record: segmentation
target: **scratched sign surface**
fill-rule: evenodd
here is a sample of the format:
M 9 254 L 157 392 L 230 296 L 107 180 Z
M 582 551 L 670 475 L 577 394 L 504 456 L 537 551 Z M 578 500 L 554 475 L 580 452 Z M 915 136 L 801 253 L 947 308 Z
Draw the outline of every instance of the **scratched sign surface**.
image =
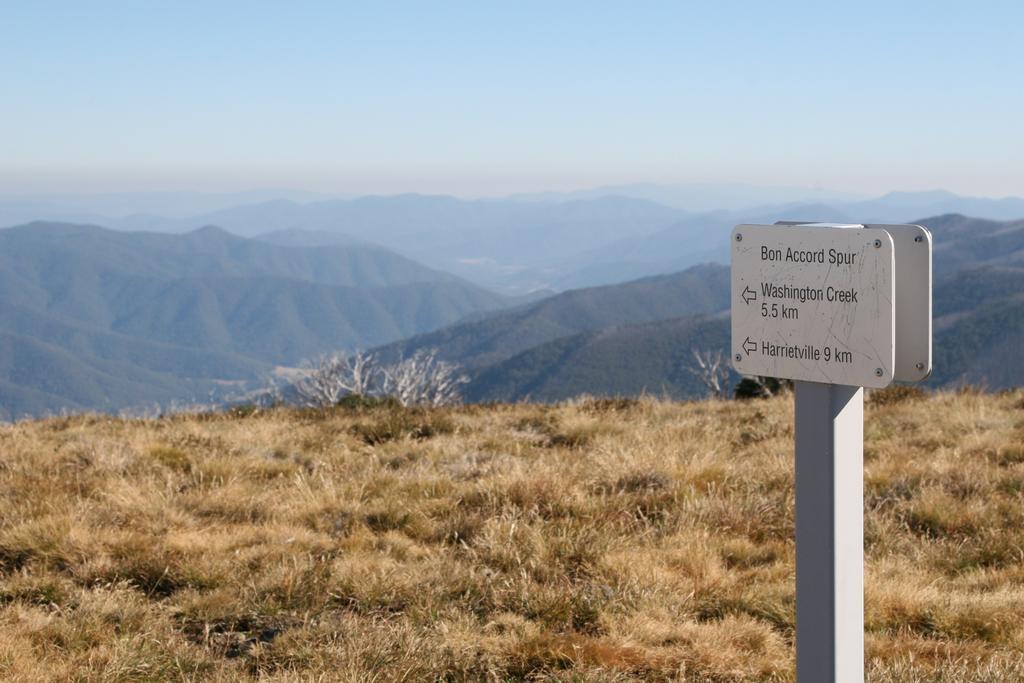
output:
M 732 355 L 734 368 L 742 374 L 868 387 L 885 387 L 892 381 L 894 364 L 894 251 L 892 237 L 883 229 L 818 225 L 785 226 L 739 225 L 732 231 L 731 288 Z

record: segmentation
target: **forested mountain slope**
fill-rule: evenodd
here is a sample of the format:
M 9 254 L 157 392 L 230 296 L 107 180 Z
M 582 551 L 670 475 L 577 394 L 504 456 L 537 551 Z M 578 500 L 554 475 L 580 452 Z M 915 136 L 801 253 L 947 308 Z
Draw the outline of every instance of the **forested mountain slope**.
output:
M 36 223 L 0 231 L 0 419 L 55 410 L 111 409 L 170 400 L 206 400 L 258 379 L 277 365 L 292 365 L 322 352 L 373 346 L 438 328 L 472 314 L 504 307 L 507 299 L 378 247 L 358 245 L 308 248 L 283 246 L 242 238 L 211 227 L 181 235 L 117 232 L 94 226 Z

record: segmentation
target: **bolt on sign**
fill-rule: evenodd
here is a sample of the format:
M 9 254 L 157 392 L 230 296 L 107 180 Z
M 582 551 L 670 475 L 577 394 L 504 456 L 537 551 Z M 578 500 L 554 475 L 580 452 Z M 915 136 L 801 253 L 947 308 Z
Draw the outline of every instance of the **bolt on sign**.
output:
M 734 368 L 742 374 L 875 388 L 883 387 L 895 380 L 918 380 L 926 378 L 931 366 L 930 293 L 930 248 L 917 250 L 928 255 L 927 302 L 907 301 L 907 308 L 924 305 L 927 310 L 927 334 L 917 332 L 922 347 L 907 368 L 897 367 L 897 340 L 901 341 L 897 293 L 896 261 L 926 230 L 917 226 L 891 226 L 893 233 L 883 227 L 829 224 L 738 225 L 732 233 L 732 355 Z

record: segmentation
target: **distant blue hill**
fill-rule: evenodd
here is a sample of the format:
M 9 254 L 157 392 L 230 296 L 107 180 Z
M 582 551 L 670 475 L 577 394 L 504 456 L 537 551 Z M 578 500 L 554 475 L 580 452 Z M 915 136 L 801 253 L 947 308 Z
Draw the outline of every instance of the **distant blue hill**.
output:
M 447 359 L 462 364 L 472 373 L 466 396 L 477 401 L 559 400 L 583 393 L 620 396 L 646 391 L 680 398 L 698 396 L 704 389 L 688 369 L 692 364 L 691 349 L 716 350 L 729 355 L 728 294 L 728 266 L 711 264 L 689 268 L 677 274 L 566 292 L 529 306 L 503 311 L 385 346 L 377 351 L 388 357 L 436 346 Z M 993 388 L 1024 386 L 1024 365 L 1019 356 L 1019 341 L 1024 335 L 1024 221 L 991 221 L 950 214 L 915 221 L 931 228 L 935 240 L 934 263 L 935 372 L 928 385 L 936 387 L 975 382 Z
M 117 409 L 137 404 L 192 399 L 199 400 L 239 389 L 280 365 L 291 365 L 322 352 L 372 346 L 441 327 L 473 314 L 498 309 L 511 303 L 507 299 L 378 247 L 286 247 L 238 237 L 211 226 L 183 235 L 117 232 L 93 226 L 36 223 L 0 231 L 0 419 L 65 409 Z
M 485 287 L 511 295 L 603 285 L 672 272 L 706 261 L 725 261 L 724 238 L 735 223 L 770 222 L 781 219 L 859 222 L 900 222 L 953 213 L 1000 221 L 1024 217 L 1024 198 L 966 198 L 946 191 L 894 192 L 875 198 L 817 189 L 704 184 L 682 185 L 632 184 L 577 191 L 470 200 L 446 196 L 409 194 L 386 196 L 342 197 L 274 191 L 218 195 L 175 193 L 101 195 L 94 197 L 0 198 L 0 226 L 10 214 L 40 218 L 88 209 L 87 220 L 118 229 L 182 233 L 213 224 L 236 234 L 288 246 L 336 246 L 350 243 L 378 244 L 428 266 L 456 274 Z M 210 210 L 189 213 L 182 208 L 206 205 Z M 103 209 L 116 210 L 116 215 L 102 216 Z

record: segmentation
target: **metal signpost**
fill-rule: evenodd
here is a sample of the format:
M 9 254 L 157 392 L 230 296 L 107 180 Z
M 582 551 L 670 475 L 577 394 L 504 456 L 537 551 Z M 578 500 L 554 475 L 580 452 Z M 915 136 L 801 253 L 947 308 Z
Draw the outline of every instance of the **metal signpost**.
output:
M 732 359 L 738 373 L 796 380 L 796 628 L 797 678 L 800 683 L 863 683 L 863 643 L 863 387 L 882 388 L 894 381 L 922 381 L 931 373 L 931 235 L 921 226 L 780 223 L 773 226 L 740 225 L 732 232 Z

